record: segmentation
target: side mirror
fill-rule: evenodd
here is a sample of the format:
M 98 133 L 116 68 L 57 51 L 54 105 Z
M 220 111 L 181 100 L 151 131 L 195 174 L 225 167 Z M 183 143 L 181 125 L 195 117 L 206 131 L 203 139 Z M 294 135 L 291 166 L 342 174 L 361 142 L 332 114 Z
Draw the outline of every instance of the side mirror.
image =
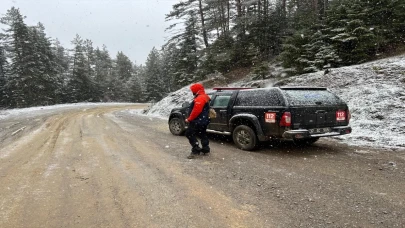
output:
M 188 102 L 186 102 L 182 104 L 182 107 L 189 107 L 190 105 L 190 103 Z

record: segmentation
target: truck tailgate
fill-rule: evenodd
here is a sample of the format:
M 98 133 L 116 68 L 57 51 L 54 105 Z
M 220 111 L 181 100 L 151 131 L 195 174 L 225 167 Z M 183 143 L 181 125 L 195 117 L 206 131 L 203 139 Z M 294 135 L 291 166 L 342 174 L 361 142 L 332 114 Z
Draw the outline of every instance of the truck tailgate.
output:
M 302 89 L 298 88 L 290 89 L 283 89 L 283 93 L 287 100 L 291 116 L 292 129 L 316 129 L 348 125 L 349 118 L 348 106 L 340 98 L 325 88 L 306 88 Z
M 321 107 L 297 107 L 291 108 L 291 115 L 292 129 L 306 129 L 319 128 L 340 126 L 344 126 L 348 124 L 346 116 L 342 117 L 342 116 L 338 117 L 339 113 L 343 111 L 346 113 L 347 109 L 346 107 L 325 107 L 319 106 Z

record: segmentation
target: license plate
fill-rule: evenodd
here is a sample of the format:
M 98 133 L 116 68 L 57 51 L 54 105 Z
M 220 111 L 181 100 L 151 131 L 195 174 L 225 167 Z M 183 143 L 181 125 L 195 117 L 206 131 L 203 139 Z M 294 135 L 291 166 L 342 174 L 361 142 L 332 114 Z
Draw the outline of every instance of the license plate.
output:
M 327 133 L 331 132 L 331 128 L 316 128 L 312 129 L 309 129 L 309 133 L 312 134 L 320 134 Z

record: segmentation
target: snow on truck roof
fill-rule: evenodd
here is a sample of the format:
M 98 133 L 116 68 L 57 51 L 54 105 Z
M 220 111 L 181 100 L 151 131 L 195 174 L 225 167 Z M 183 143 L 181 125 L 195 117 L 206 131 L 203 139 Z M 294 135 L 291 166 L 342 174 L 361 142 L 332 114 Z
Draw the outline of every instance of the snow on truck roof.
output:
M 261 88 L 243 87 L 216 87 L 211 90 L 215 90 L 217 91 L 234 90 L 240 90 L 257 89 L 264 89 L 275 88 L 279 88 L 283 90 L 327 90 L 327 88 L 325 87 L 317 87 L 299 86 L 285 86 L 281 87 L 273 87 Z

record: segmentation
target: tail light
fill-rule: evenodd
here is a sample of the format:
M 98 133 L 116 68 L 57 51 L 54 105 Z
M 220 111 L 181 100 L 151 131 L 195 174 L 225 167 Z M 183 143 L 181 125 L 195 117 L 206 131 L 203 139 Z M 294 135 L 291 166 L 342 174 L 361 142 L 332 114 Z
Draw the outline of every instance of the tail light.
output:
M 340 122 L 342 121 L 346 121 L 346 111 L 341 110 L 337 110 L 339 111 L 336 111 L 336 121 Z
M 280 122 L 280 126 L 283 127 L 290 127 L 291 125 L 291 113 L 289 112 L 284 112 L 281 118 Z

